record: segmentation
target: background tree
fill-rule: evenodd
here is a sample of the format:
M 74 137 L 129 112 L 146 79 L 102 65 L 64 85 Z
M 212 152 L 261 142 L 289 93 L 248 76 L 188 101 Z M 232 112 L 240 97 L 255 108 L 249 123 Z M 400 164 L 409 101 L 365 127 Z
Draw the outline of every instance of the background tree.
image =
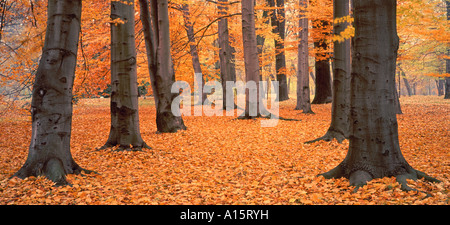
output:
M 89 172 L 81 168 L 73 159 L 70 150 L 70 145 L 72 118 L 72 90 L 76 65 L 81 16 L 81 0 L 48 0 L 48 12 L 47 29 L 45 37 L 45 41 L 33 88 L 31 108 L 32 126 L 31 141 L 27 160 L 14 176 L 21 178 L 44 175 L 58 185 L 68 184 L 65 177 L 68 174 L 78 174 L 82 171 Z
M 312 141 L 306 142 L 309 143 L 321 140 L 330 141 L 335 139 L 341 142 L 348 137 L 350 104 L 350 71 L 351 67 L 350 62 L 350 39 L 340 34 L 345 32 L 348 26 L 349 14 L 349 0 L 333 0 L 334 16 L 334 35 L 337 36 L 341 35 L 343 39 L 338 40 L 334 42 L 333 75 L 333 96 L 330 127 L 328 129 L 325 135 Z
M 276 78 L 278 82 L 278 92 L 276 100 L 281 101 L 287 100 L 289 99 L 287 83 L 286 72 L 286 67 L 285 44 L 285 24 L 286 24 L 284 0 L 268 0 L 270 7 L 274 8 L 271 17 L 271 24 L 273 28 L 273 33 L 278 35 L 280 37 L 274 39 L 275 47 L 274 49 L 275 53 L 275 64 Z
M 299 26 L 301 30 L 299 32 L 299 37 L 300 41 L 298 47 L 298 63 L 297 80 L 297 101 L 296 110 L 301 110 L 305 113 L 313 113 L 310 102 L 309 74 L 309 62 L 308 39 L 308 33 L 309 23 L 307 15 L 308 0 L 300 0 L 299 3 L 300 9 L 299 22 Z
M 220 71 L 220 77 L 222 85 L 223 97 L 223 109 L 226 109 L 227 94 L 226 81 L 236 81 L 236 70 L 234 60 L 234 55 L 235 49 L 230 45 L 230 41 L 228 19 L 226 16 L 228 16 L 228 0 L 219 0 L 217 6 L 219 12 L 219 16 L 224 17 L 219 19 L 218 24 L 218 41 L 219 49 Z M 231 96 L 230 94 L 227 95 Z
M 395 176 L 404 190 L 412 190 L 407 185 L 406 179 L 417 179 L 424 178 L 431 181 L 439 181 L 421 172 L 414 169 L 407 163 L 400 150 L 398 136 L 398 126 L 394 107 L 395 77 L 396 60 L 399 43 L 396 26 L 396 0 L 354 0 L 355 36 L 352 46 L 351 108 L 349 146 L 349 150 L 346 157 L 338 166 L 322 175 L 327 178 L 336 178 L 345 177 L 349 179 L 350 184 L 358 187 L 373 179 L 378 178 Z
M 112 89 L 110 101 L 111 117 L 111 127 L 109 136 L 107 142 L 102 148 L 112 147 L 118 145 L 120 150 L 141 150 L 142 147 L 150 148 L 143 140 L 140 133 L 139 125 L 138 96 L 136 64 L 137 61 L 136 56 L 135 37 L 134 0 L 125 0 L 121 1 L 111 1 L 111 18 L 113 21 L 111 24 L 111 85 Z
M 245 70 L 245 74 L 247 85 L 249 82 L 256 84 L 254 87 L 249 87 L 246 91 L 246 104 L 245 111 L 243 117 L 246 118 L 252 118 L 261 116 L 259 109 L 260 99 L 259 94 L 259 82 L 260 78 L 259 73 L 259 62 L 256 39 L 255 22 L 255 17 L 254 4 L 253 0 L 243 0 L 241 4 L 242 16 L 242 30 L 244 53 Z M 256 97 L 250 98 L 251 92 L 256 93 Z
M 182 7 L 184 22 L 187 35 L 188 39 L 188 43 L 190 47 L 190 51 L 192 58 L 192 62 L 194 71 L 196 74 L 200 74 L 202 75 L 197 78 L 197 84 L 200 86 L 196 88 L 198 89 L 196 90 L 203 90 L 203 88 L 205 84 L 205 80 L 203 75 L 197 47 L 195 35 L 193 26 L 190 20 L 191 18 L 189 10 L 189 5 L 187 4 L 183 4 Z M 207 94 L 202 91 L 199 92 L 201 93 L 197 93 L 198 99 L 197 103 L 196 104 L 202 105 L 205 100 L 207 100 Z
M 171 88 L 175 81 L 175 71 L 174 71 L 170 45 L 170 29 L 168 11 L 168 4 L 167 0 L 152 0 L 151 5 L 153 22 L 152 23 L 155 36 L 154 41 L 157 43 L 153 46 L 157 46 L 155 56 L 156 61 L 154 63 L 156 64 L 155 78 L 155 94 L 158 101 L 156 120 L 158 132 L 164 132 L 162 133 L 173 132 L 186 129 L 186 127 L 181 116 L 176 116 L 172 113 L 171 104 L 178 94 L 171 93 Z
M 312 19 L 312 33 L 314 44 L 315 70 L 315 95 L 312 104 L 323 104 L 332 102 L 332 91 L 331 78 L 330 61 L 332 46 L 330 41 L 330 37 L 332 30 L 332 20 L 331 22 L 332 14 L 332 1 L 328 0 L 312 0 L 311 5 L 313 10 L 313 14 L 317 17 Z

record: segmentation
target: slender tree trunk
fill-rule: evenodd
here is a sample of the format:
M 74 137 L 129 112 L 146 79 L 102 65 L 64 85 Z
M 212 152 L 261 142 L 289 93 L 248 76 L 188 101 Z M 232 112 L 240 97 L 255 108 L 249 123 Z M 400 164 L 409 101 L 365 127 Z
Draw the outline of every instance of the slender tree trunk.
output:
M 185 130 L 186 127 L 181 116 L 175 116 L 171 109 L 172 101 L 180 94 L 176 93 L 171 93 L 172 86 L 175 82 L 175 74 L 171 55 L 170 42 L 169 17 L 168 12 L 168 0 L 152 0 L 152 6 L 153 22 L 157 36 L 157 52 L 156 56 L 157 72 L 155 76 L 156 80 L 156 86 L 159 102 L 157 110 L 156 121 L 158 132 L 166 133 L 171 132 L 176 132 L 179 130 Z
M 444 99 L 450 99 L 450 77 L 446 77 L 445 80 L 445 92 Z M 450 64 L 449 62 L 450 60 L 447 59 L 447 73 L 449 73 L 450 75 L 449 67 L 450 69 Z
M 111 23 L 111 81 L 112 91 L 110 100 L 111 102 L 111 127 L 108 140 L 103 148 L 119 146 L 119 150 L 141 150 L 142 147 L 149 148 L 142 138 L 140 132 L 139 124 L 138 101 L 137 76 L 136 55 L 134 23 L 134 0 L 126 0 L 124 1 L 115 1 L 111 2 L 111 19 L 119 19 L 125 23 Z
M 342 42 L 335 42 L 334 45 L 333 87 L 332 115 L 330 127 L 325 135 L 312 141 L 306 142 L 309 143 L 321 140 L 330 141 L 334 139 L 341 143 L 344 140 L 348 138 L 349 126 L 350 93 L 350 72 L 351 68 L 350 57 L 350 41 L 349 39 Z M 349 15 L 349 0 L 334 0 L 333 7 L 334 5 L 334 19 L 343 17 Z M 334 34 L 338 35 L 345 30 L 348 25 L 347 23 L 334 24 Z
M 155 103 L 155 107 L 158 108 L 158 97 L 156 85 L 156 76 L 158 68 L 156 62 L 156 55 L 157 41 L 155 37 L 155 33 L 152 27 L 151 16 L 149 11 L 149 7 L 148 0 L 139 0 L 140 6 L 140 14 L 141 22 L 143 26 L 144 40 L 145 40 L 147 59 L 152 89 Z
M 279 101 L 284 101 L 289 99 L 289 96 L 287 90 L 286 65 L 284 44 L 285 36 L 285 17 L 284 0 L 269 0 L 269 6 L 274 8 L 276 4 L 277 9 L 274 9 L 272 15 L 271 19 L 271 23 L 273 28 L 273 33 L 279 34 L 280 40 L 275 39 L 275 54 L 276 58 L 275 61 L 275 65 L 277 76 L 278 86 L 279 84 L 278 92 L 276 100 Z
M 397 91 L 397 87 L 395 87 L 394 96 L 394 103 L 395 113 L 398 114 L 402 114 L 401 106 L 399 98 L 400 88 L 398 88 L 398 93 Z M 395 82 L 395 75 L 394 77 L 394 84 Z M 399 78 L 400 80 L 400 75 L 398 76 Z M 397 72 L 400 74 L 400 71 Z M 399 82 L 398 82 L 399 84 L 401 83 Z
M 233 55 L 234 49 L 230 45 L 228 23 L 228 18 L 223 18 L 218 21 L 219 50 L 220 74 L 222 84 L 223 96 L 223 109 L 226 110 L 226 103 L 227 99 L 226 96 L 232 96 L 227 92 L 226 83 L 228 81 L 236 81 L 236 73 L 234 61 L 234 53 Z M 220 16 L 226 16 L 228 13 L 228 6 L 225 5 L 228 4 L 228 0 L 219 0 L 218 8 Z
M 421 172 L 414 169 L 407 163 L 400 150 L 398 138 L 398 126 L 394 106 L 395 78 L 395 67 L 399 40 L 396 29 L 396 0 L 354 0 L 355 16 L 355 36 L 352 46 L 351 109 L 350 145 L 346 158 L 334 169 L 321 175 L 327 178 L 336 178 L 345 177 L 349 179 L 351 185 L 360 186 L 364 185 L 367 181 L 378 178 L 395 176 L 404 190 L 412 190 L 407 184 L 406 179 L 417 179 L 423 177 L 431 181 L 439 181 Z
M 407 89 L 408 96 L 412 96 L 412 90 L 408 80 L 405 76 L 403 72 L 403 80 L 405 84 L 406 89 Z
M 244 58 L 246 79 L 247 85 L 250 83 L 254 83 L 255 85 L 249 87 L 246 91 L 246 105 L 244 118 L 252 118 L 261 116 L 259 109 L 259 100 L 261 99 L 259 96 L 259 78 L 260 80 L 259 71 L 259 63 L 257 47 L 256 39 L 254 7 L 253 0 L 243 0 L 241 4 L 242 14 L 242 29 L 244 52 Z
M 262 35 L 257 35 L 257 42 L 258 54 L 260 62 L 260 74 L 262 77 L 263 65 L 263 61 L 264 61 L 263 57 L 263 53 L 265 41 L 265 37 Z M 265 19 L 265 24 L 269 24 L 270 20 L 266 19 L 268 16 L 268 10 L 264 10 L 261 19 Z M 256 2 L 255 0 L 255 4 L 256 6 Z
M 299 32 L 299 36 L 300 42 L 298 48 L 298 57 L 297 85 L 297 101 L 296 110 L 302 110 L 302 112 L 308 114 L 313 112 L 311 108 L 310 98 L 309 75 L 309 62 L 308 39 L 308 30 L 309 24 L 308 19 L 306 15 L 308 4 L 308 0 L 302 0 L 299 2 L 300 8 L 300 13 L 299 26 L 302 30 Z
M 44 45 L 33 88 L 31 108 L 32 122 L 32 133 L 27 160 L 14 176 L 21 178 L 44 175 L 58 185 L 64 185 L 68 184 L 64 175 L 71 174 L 78 174 L 84 170 L 73 160 L 70 150 L 71 129 L 72 121 L 72 92 L 77 56 L 78 41 L 80 29 L 81 13 L 81 0 L 48 0 L 48 14 L 47 27 Z
M 191 54 L 194 71 L 194 73 L 198 74 L 202 74 L 202 76 L 198 76 L 201 80 L 196 81 L 199 85 L 200 86 L 196 89 L 200 91 L 198 94 L 198 101 L 195 105 L 202 105 L 205 100 L 207 100 L 207 94 L 203 92 L 203 88 L 205 84 L 205 80 L 202 71 L 200 62 L 196 43 L 194 33 L 194 29 L 192 23 L 190 22 L 190 18 L 189 5 L 187 4 L 183 4 L 183 16 L 188 39 L 190 47 L 190 54 Z

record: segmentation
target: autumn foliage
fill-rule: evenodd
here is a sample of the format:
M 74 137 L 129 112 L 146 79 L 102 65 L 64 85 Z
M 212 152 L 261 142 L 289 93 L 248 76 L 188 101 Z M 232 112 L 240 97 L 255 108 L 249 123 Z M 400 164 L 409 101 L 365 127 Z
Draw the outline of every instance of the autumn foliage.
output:
M 420 191 L 402 191 L 394 178 L 375 179 L 354 193 L 347 179 L 325 179 L 316 175 L 332 169 L 345 157 L 348 147 L 348 142 L 339 143 L 322 141 L 311 144 L 302 144 L 327 130 L 330 119 L 330 104 L 313 106 L 315 115 L 306 115 L 294 111 L 295 99 L 280 103 L 280 116 L 294 118 L 301 121 L 282 121 L 274 128 L 262 128 L 258 120 L 236 120 L 232 117 L 183 117 L 189 129 L 172 134 L 156 134 L 155 109 L 151 99 L 141 100 L 140 107 L 141 132 L 143 137 L 153 149 L 140 152 L 97 150 L 106 141 L 109 122 L 107 99 L 82 100 L 75 108 L 72 138 L 72 153 L 75 160 L 84 168 L 95 170 L 99 174 L 67 175 L 72 186 L 52 187 L 52 182 L 42 177 L 31 177 L 23 180 L 16 178 L 8 179 L 23 163 L 26 158 L 31 126 L 28 116 L 15 114 L 0 120 L 0 204 L 264 204 L 300 205 L 305 204 L 449 204 L 450 196 L 448 130 L 450 118 L 448 112 L 450 108 L 449 103 L 437 97 L 401 97 L 404 115 L 398 115 L 400 143 L 404 155 L 411 165 L 439 179 L 443 183 L 431 183 L 421 180 L 409 182 L 410 186 Z

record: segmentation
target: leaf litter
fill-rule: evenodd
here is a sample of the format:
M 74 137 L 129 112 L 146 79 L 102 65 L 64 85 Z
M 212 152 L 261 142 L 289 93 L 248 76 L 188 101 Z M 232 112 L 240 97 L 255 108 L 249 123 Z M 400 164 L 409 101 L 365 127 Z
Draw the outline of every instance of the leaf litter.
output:
M 0 195 L 0 204 L 61 204 L 65 205 L 124 204 L 180 205 L 187 204 L 251 204 L 265 205 L 368 204 L 449 204 L 450 194 L 450 156 L 448 141 L 450 122 L 450 103 L 443 101 L 429 103 L 429 97 L 414 96 L 402 99 L 403 114 L 398 116 L 400 146 L 405 158 L 414 167 L 444 182 L 435 184 L 423 181 L 408 181 L 410 186 L 422 192 L 400 190 L 400 185 L 392 178 L 374 179 L 353 194 L 347 179 L 327 179 L 315 176 L 333 168 L 343 160 L 349 147 L 346 139 L 341 145 L 337 141 L 302 144 L 324 134 L 329 126 L 331 105 L 313 105 L 314 115 L 306 115 L 294 110 L 295 102 L 291 100 L 280 103 L 280 115 L 286 118 L 294 118 L 301 121 L 280 121 L 276 127 L 266 128 L 260 126 L 260 120 L 235 120 L 231 117 L 183 117 L 188 129 L 174 134 L 156 134 L 155 109 L 151 106 L 140 106 L 140 127 L 143 138 L 153 149 L 139 152 L 115 151 L 108 150 L 95 151 L 106 142 L 109 125 L 108 104 L 106 99 L 85 100 L 75 107 L 71 152 L 76 162 L 84 168 L 98 172 L 97 174 L 67 175 L 72 186 L 53 187 L 53 183 L 43 177 L 15 178 L 9 179 L 22 165 L 26 159 L 31 133 L 29 117 L 19 114 L 14 119 L 0 120 Z M 97 100 L 94 108 L 89 104 Z M 430 193 L 429 198 L 424 192 Z

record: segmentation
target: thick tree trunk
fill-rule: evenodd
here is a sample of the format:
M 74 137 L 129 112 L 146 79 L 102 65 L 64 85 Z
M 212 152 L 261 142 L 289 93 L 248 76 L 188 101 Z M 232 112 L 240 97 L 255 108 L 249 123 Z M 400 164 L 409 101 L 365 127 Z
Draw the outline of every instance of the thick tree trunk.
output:
M 407 163 L 400 150 L 398 138 L 398 126 L 394 106 L 395 78 L 395 67 L 399 40 L 396 29 L 396 0 L 354 0 L 355 14 L 355 36 L 352 46 L 351 107 L 350 147 L 346 157 L 335 169 L 321 175 L 327 178 L 333 178 L 345 177 L 349 179 L 351 185 L 361 186 L 371 179 L 395 176 L 404 190 L 412 190 L 407 185 L 406 179 L 417 179 L 423 177 L 431 181 L 438 181 L 414 169 Z
M 203 92 L 204 84 L 205 86 L 205 81 L 202 71 L 200 62 L 196 43 L 194 33 L 194 29 L 192 23 L 190 22 L 190 18 L 189 5 L 187 4 L 183 4 L 182 11 L 183 9 L 183 16 L 189 44 L 190 48 L 190 52 L 192 59 L 193 67 L 195 75 L 196 74 L 202 74 L 202 75 L 197 78 L 201 79 L 196 81 L 198 85 L 197 90 L 199 90 L 199 93 L 197 94 L 198 98 L 196 105 L 202 105 L 205 100 L 207 100 L 207 94 Z
M 256 39 L 254 7 L 253 0 L 243 0 L 241 5 L 242 9 L 242 29 L 244 52 L 244 58 L 246 79 L 247 85 L 253 83 L 256 85 L 249 85 L 249 87 L 246 91 L 246 105 L 245 112 L 243 118 L 253 118 L 261 116 L 259 109 L 260 99 L 259 94 L 259 81 L 260 77 L 259 72 L 259 63 L 257 47 Z
M 234 49 L 230 45 L 228 25 L 228 18 L 223 18 L 218 21 L 219 50 L 220 74 L 222 84 L 223 96 L 223 109 L 226 110 L 226 103 L 227 99 L 226 96 L 234 96 L 234 94 L 228 93 L 228 90 L 233 91 L 230 89 L 227 90 L 226 85 L 226 81 L 236 81 L 236 73 L 234 61 L 234 54 L 233 56 Z M 220 16 L 226 16 L 228 12 L 228 7 L 224 5 L 227 4 L 229 0 L 219 0 L 218 8 Z
M 32 136 L 27 159 L 22 168 L 13 175 L 21 178 L 44 175 L 58 185 L 68 184 L 64 176 L 68 174 L 77 174 L 84 170 L 73 160 L 70 150 L 71 127 L 72 121 L 72 90 L 76 65 L 81 16 L 81 0 L 48 0 L 48 17 L 45 41 L 33 88 L 31 108 L 32 122 Z
M 271 19 L 271 23 L 273 28 L 273 33 L 279 34 L 280 40 L 275 39 L 275 64 L 276 72 L 277 76 L 276 77 L 279 85 L 278 92 L 276 100 L 279 101 L 284 101 L 289 99 L 287 88 L 286 68 L 285 51 L 284 47 L 285 33 L 285 17 L 284 0 L 269 0 L 269 6 L 274 8 L 276 4 L 277 9 L 274 9 L 272 15 Z
M 140 133 L 139 124 L 138 101 L 136 54 L 134 28 L 135 23 L 134 16 L 134 0 L 129 0 L 125 1 L 115 1 L 111 2 L 111 19 L 119 19 L 125 23 L 111 23 L 111 81 L 112 91 L 110 100 L 111 116 L 111 127 L 108 140 L 103 148 L 119 146 L 119 150 L 141 150 L 142 147 L 149 148 L 142 138 Z
M 299 34 L 300 42 L 298 48 L 298 57 L 297 85 L 297 101 L 296 110 L 302 110 L 302 112 L 308 114 L 313 112 L 311 108 L 310 98 L 309 75 L 309 62 L 308 39 L 308 30 L 309 24 L 308 19 L 306 15 L 308 3 L 308 0 L 302 0 L 299 2 L 300 8 L 300 13 L 299 26 L 302 29 Z
M 180 94 L 176 93 L 171 93 L 172 86 L 175 82 L 175 76 L 171 54 L 170 43 L 169 17 L 168 14 L 168 0 L 152 0 L 152 8 L 154 13 L 153 18 L 158 20 L 153 20 L 158 35 L 157 60 L 157 74 L 155 75 L 156 81 L 156 87 L 159 101 L 156 118 L 157 128 L 158 132 L 166 133 L 171 132 L 176 132 L 179 130 L 185 130 L 186 127 L 181 116 L 175 116 L 171 109 L 172 101 Z

